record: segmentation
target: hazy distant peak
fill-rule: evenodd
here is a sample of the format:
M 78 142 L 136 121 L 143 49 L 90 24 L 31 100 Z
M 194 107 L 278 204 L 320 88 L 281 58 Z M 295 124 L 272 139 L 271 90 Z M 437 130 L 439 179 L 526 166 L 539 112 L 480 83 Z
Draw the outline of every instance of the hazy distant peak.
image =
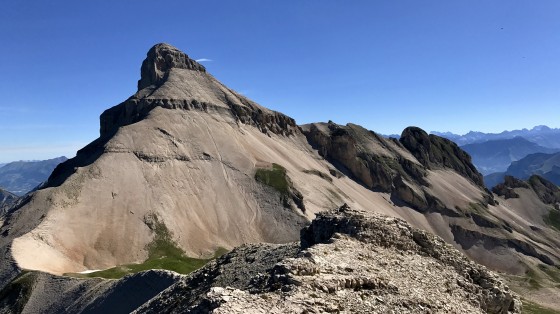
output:
M 155 45 L 148 51 L 146 59 L 143 62 L 141 68 L 141 78 L 138 82 L 138 90 L 141 90 L 151 85 L 161 85 L 170 69 L 174 68 L 194 70 L 201 72 L 206 72 L 205 67 L 189 57 L 189 56 L 175 47 L 165 43 L 160 43 Z
M 538 125 L 540 126 L 536 126 L 531 129 L 531 131 L 536 131 L 540 132 L 544 131 L 548 131 L 552 130 L 551 128 L 545 125 Z

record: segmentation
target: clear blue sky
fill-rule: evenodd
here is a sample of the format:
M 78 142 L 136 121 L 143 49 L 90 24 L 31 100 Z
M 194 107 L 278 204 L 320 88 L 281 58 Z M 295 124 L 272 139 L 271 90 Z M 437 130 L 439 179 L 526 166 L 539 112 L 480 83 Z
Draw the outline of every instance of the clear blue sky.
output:
M 263 105 L 294 117 L 298 123 L 333 120 L 338 123 L 354 122 L 381 133 L 400 133 L 405 126 L 414 125 L 430 130 L 465 133 L 471 130 L 494 132 L 543 124 L 560 127 L 560 0 L 476 0 L 296 1 L 142 1 L 3 1 L 0 13 L 0 132 L 0 162 L 22 159 L 40 159 L 64 155 L 73 156 L 75 151 L 97 137 L 99 128 L 98 117 L 102 111 L 123 101 L 135 92 L 141 63 L 148 49 L 155 43 L 168 42 L 195 58 L 212 59 L 204 64 L 212 74 L 227 85 Z

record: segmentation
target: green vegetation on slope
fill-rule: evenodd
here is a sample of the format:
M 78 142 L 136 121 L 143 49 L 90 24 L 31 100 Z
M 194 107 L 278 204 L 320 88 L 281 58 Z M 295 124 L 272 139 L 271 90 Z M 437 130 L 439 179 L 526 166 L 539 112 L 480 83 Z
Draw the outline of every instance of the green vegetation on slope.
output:
M 35 282 L 35 277 L 33 273 L 34 272 L 22 271 L 18 276 L 3 289 L 0 292 L 0 302 L 1 308 L 7 308 L 3 305 L 8 305 L 14 312 L 19 313 L 22 311 L 30 296 Z
M 258 181 L 272 187 L 278 191 L 283 194 L 288 194 L 290 186 L 288 179 L 286 175 L 286 169 L 278 164 L 273 164 L 271 169 L 261 168 L 256 170 L 255 179 Z
M 528 269 L 525 273 L 526 277 L 526 281 L 530 286 L 531 289 L 536 290 L 542 288 L 541 279 L 541 278 L 534 269 L 530 268 L 528 268 Z
M 525 300 L 523 300 L 523 309 L 522 313 L 527 314 L 560 314 L 560 312 L 555 310 L 549 309 L 541 306 L 535 303 Z
M 142 263 L 138 264 L 130 264 L 122 265 L 108 269 L 87 274 L 67 274 L 78 277 L 89 277 L 87 278 L 100 277 L 110 279 L 118 279 L 130 274 L 152 269 L 163 269 L 172 271 L 183 274 L 188 274 L 202 267 L 209 261 L 226 253 L 228 251 L 221 248 L 217 250 L 213 257 L 208 259 L 200 259 L 188 257 L 183 252 L 172 239 L 171 235 L 165 224 L 159 221 L 156 215 L 146 217 L 145 222 L 154 233 L 154 239 L 147 247 L 149 255 L 148 259 Z
M 559 266 L 552 266 L 543 264 L 539 264 L 538 267 L 543 272 L 550 277 L 551 280 L 555 282 L 560 284 L 560 270 Z
M 551 209 L 548 214 L 544 218 L 545 223 L 559 230 L 560 230 L 560 211 L 555 209 Z

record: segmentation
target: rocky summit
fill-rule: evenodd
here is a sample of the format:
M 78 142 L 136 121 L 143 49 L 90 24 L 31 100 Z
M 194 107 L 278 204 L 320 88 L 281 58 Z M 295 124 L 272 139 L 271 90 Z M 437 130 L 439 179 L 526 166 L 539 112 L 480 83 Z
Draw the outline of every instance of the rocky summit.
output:
M 386 138 L 355 124 L 340 125 L 331 121 L 298 126 L 293 118 L 263 107 L 222 84 L 188 55 L 165 43 L 150 48 L 141 67 L 137 93 L 100 114 L 100 136 L 77 152 L 77 156 L 58 165 L 46 183 L 11 206 L 0 217 L 0 252 L 5 258 L 0 261 L 0 295 L 17 301 L 16 311 L 31 312 L 43 303 L 56 311 L 67 307 L 77 313 L 112 303 L 98 303 L 101 294 L 125 300 L 113 278 L 124 284 L 144 280 L 147 285 L 162 279 L 169 288 L 161 293 L 149 288 L 136 302 L 123 301 L 123 310 L 154 311 L 242 311 L 251 307 L 279 312 L 302 308 L 310 311 L 385 312 L 391 308 L 403 312 L 496 312 L 518 311 L 519 301 L 492 273 L 477 262 L 504 275 L 512 289 L 522 292 L 525 299 L 559 309 L 558 300 L 546 296 L 559 293 L 557 268 L 560 263 L 560 238 L 555 190 L 545 181 L 534 179 L 529 188 L 506 185 L 506 193 L 486 189 L 469 155 L 453 142 L 411 126 L 404 130 L 399 140 Z M 53 289 L 58 281 L 68 284 L 66 291 L 90 291 L 85 298 L 70 304 Z M 106 290 L 89 290 L 90 276 L 99 276 Z M 188 274 L 227 250 L 232 251 L 194 274 Z M 176 276 L 162 270 L 144 276 L 142 271 L 156 268 L 178 272 Z M 352 207 L 325 213 L 345 203 Z M 46 302 L 58 298 L 56 304 Z

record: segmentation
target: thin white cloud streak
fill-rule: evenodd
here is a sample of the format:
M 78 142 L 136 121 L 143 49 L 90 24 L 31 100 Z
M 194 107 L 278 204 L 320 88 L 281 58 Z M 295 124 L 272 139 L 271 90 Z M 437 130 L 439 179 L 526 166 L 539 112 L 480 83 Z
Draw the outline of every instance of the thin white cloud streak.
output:
M 199 58 L 201 59 L 197 59 L 194 61 L 199 62 L 211 62 L 214 60 L 205 58 Z

